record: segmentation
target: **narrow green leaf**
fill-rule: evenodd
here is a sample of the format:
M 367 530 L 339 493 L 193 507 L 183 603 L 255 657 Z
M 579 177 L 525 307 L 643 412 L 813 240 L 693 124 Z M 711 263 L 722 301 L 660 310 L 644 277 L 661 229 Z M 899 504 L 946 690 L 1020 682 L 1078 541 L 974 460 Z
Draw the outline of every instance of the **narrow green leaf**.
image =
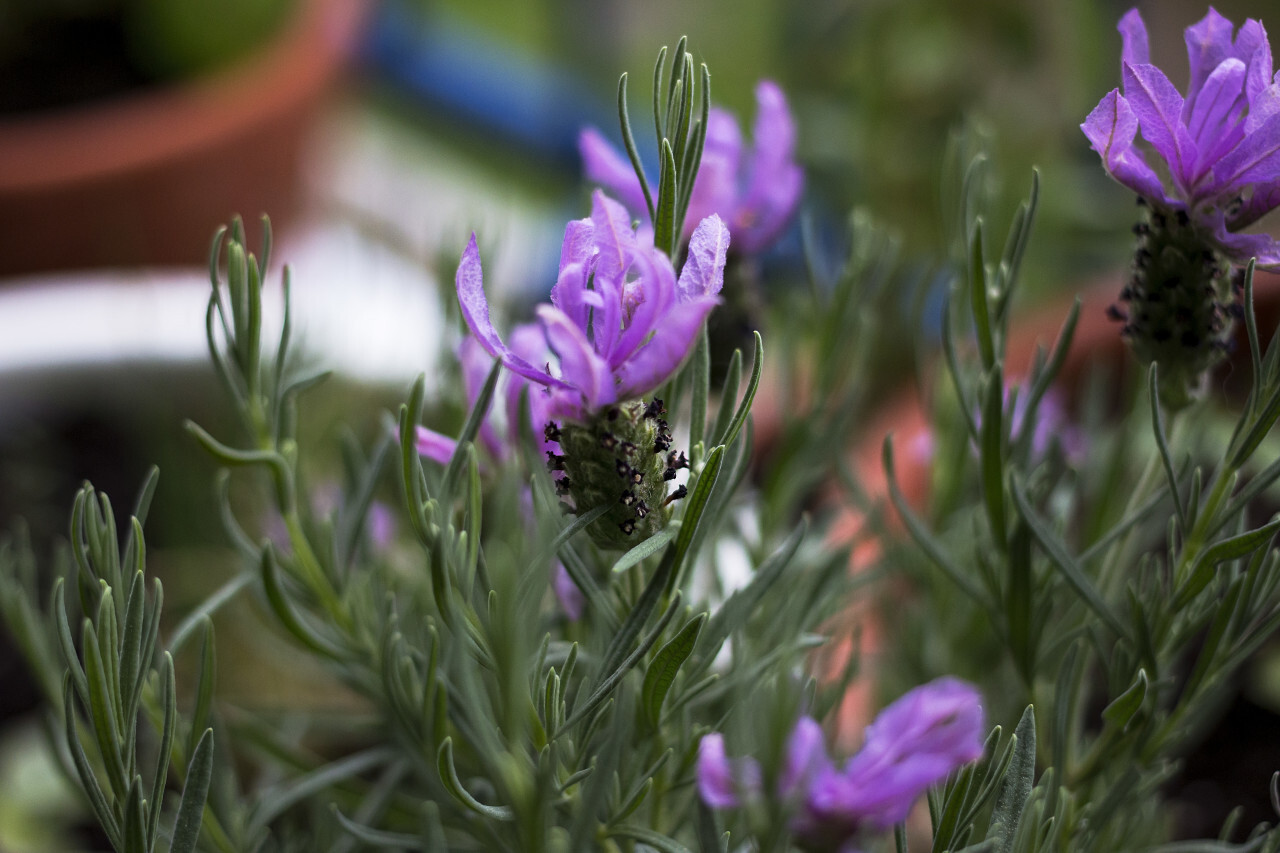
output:
M 209 597 L 203 600 L 199 606 L 186 616 L 172 634 L 166 646 L 170 653 L 177 654 L 187 641 L 203 623 L 222 607 L 257 579 L 258 573 L 249 568 L 234 576 Z
M 1033 706 L 1027 706 L 1012 736 L 1012 759 L 1000 785 L 991 819 L 988 837 L 996 837 L 1000 839 L 997 849 L 1000 853 L 1011 853 L 1014 847 L 1022 814 L 1033 787 L 1036 761 L 1036 737 L 1034 711 Z
M 263 548 L 261 560 L 261 573 L 264 591 L 272 610 L 283 626 L 303 645 L 321 655 L 332 660 L 341 660 L 342 654 L 330 641 L 322 637 L 303 622 L 294 611 L 292 605 L 280 585 L 277 567 L 271 547 Z
M 693 651 L 707 616 L 705 612 L 688 621 L 676 635 L 661 648 L 646 670 L 641 693 L 641 701 L 650 724 L 656 726 L 661 716 L 662 705 L 681 667 Z
M 213 729 L 206 729 L 200 738 L 187 769 L 183 791 L 174 823 L 169 853 L 194 853 L 199 838 L 202 825 L 202 817 L 208 795 L 213 772 L 214 750 Z
M 69 677 L 78 697 L 84 706 L 88 708 L 89 700 L 87 680 L 71 635 L 65 600 L 65 586 L 63 578 L 59 578 L 55 583 L 52 604 L 52 609 L 59 649 Z
M 458 438 L 456 447 L 445 470 L 441 492 L 445 499 L 451 500 L 455 492 L 458 480 L 461 476 L 467 461 L 467 447 L 473 443 L 486 416 L 502 367 L 501 361 L 495 361 L 472 407 L 467 420 Z
M 150 853 L 147 835 L 141 779 L 135 775 L 129 786 L 124 805 L 124 853 Z
M 145 655 L 142 646 L 144 619 L 146 607 L 145 582 L 143 572 L 139 570 L 134 573 L 128 592 L 123 633 L 121 639 L 118 664 L 121 684 L 128 694 L 125 698 L 124 711 L 126 718 L 133 716 L 137 708 L 133 690 L 140 682 L 140 674 L 150 667 L 150 654 Z
M 700 117 L 694 123 L 691 145 L 685 152 L 680 173 L 679 197 L 676 206 L 678 217 L 676 227 L 677 233 L 682 233 L 692 193 L 701 164 L 705 147 L 705 139 L 708 126 L 711 97 L 711 84 L 709 71 L 705 63 L 700 66 Z
M 640 184 L 645 200 L 650 222 L 654 221 L 655 209 L 653 197 L 640 158 L 629 119 L 627 103 L 627 85 L 628 75 L 624 72 L 620 78 L 618 88 L 618 113 L 624 145 L 635 173 Z
M 949 578 L 958 587 L 973 600 L 990 610 L 990 605 L 982 592 L 953 561 L 946 547 L 936 540 L 914 511 L 899 489 L 895 476 L 891 435 L 886 435 L 882 451 L 882 462 L 886 475 L 890 499 L 911 536 L 927 555 Z
M 420 542 L 427 543 L 430 537 L 423 518 L 423 501 L 422 466 L 416 443 L 416 432 L 421 413 L 425 390 L 425 374 L 419 374 L 412 388 L 409 401 L 399 409 L 399 432 L 401 448 L 401 482 L 403 494 L 411 525 Z
M 673 570 L 669 580 L 668 591 L 678 585 L 686 557 L 689 553 L 695 537 L 700 531 L 702 517 L 706 509 L 721 469 L 725 450 L 725 445 L 718 445 L 710 453 L 687 500 L 680 530 L 675 541 Z
M 1180 491 L 1169 449 L 1159 402 L 1158 383 L 1158 363 L 1152 362 L 1149 369 L 1148 384 L 1148 391 L 1151 413 L 1152 429 L 1154 434 L 1169 488 L 1173 498 L 1178 521 L 1184 536 L 1191 530 L 1186 509 Z
M 721 843 L 722 829 L 716 812 L 710 808 L 698 796 L 696 800 L 698 809 L 698 822 L 697 826 L 699 846 L 699 853 L 721 853 L 722 847 Z M 722 833 L 727 837 L 728 833 Z
M 668 48 L 664 45 L 660 50 L 654 67 L 652 85 L 652 107 L 656 138 L 660 141 L 665 135 L 665 130 L 663 125 L 661 105 L 662 101 L 661 93 L 665 63 Z
M 330 808 L 343 829 L 357 840 L 370 847 L 403 850 L 432 849 L 419 847 L 421 839 L 415 835 L 375 829 L 356 822 L 343 815 L 336 803 L 331 803 Z
M 1280 528 L 1280 516 L 1276 516 L 1265 526 L 1219 541 L 1204 551 L 1196 561 L 1187 578 L 1175 596 L 1174 608 L 1179 609 L 1186 607 L 1211 581 L 1216 566 L 1225 561 L 1240 558 L 1267 544 Z
M 141 541 L 141 527 L 145 524 L 158 482 L 159 474 L 158 466 L 153 465 L 149 470 L 135 503 L 131 519 L 136 522 L 136 526 L 132 524 L 126 539 L 124 551 L 124 565 L 129 568 L 140 562 L 140 552 L 137 546 Z M 143 568 L 140 564 L 136 568 Z
M 710 434 L 713 444 L 725 443 L 719 439 L 727 430 L 732 418 L 742 377 L 742 352 L 741 348 L 735 348 L 731 356 L 729 364 L 726 370 L 717 413 Z
M 81 743 L 77 722 L 79 718 L 75 710 L 74 701 L 68 678 L 65 678 L 63 689 L 64 721 L 67 742 L 81 785 L 100 825 L 114 849 L 119 850 L 122 846 L 121 829 L 107 800 Z
M 1007 527 L 1005 517 L 1005 499 L 1003 445 L 1004 428 L 1003 419 L 1003 372 L 999 364 L 991 367 L 987 376 L 982 421 L 980 428 L 980 462 L 982 477 L 984 502 L 994 542 L 999 551 L 1004 552 L 1008 550 Z
M 690 447 L 695 450 L 705 441 L 706 425 L 710 383 L 710 346 L 707 325 L 702 323 L 689 367 L 692 372 L 693 385 L 690 433 Z
M 1229 464 L 1230 470 L 1239 470 L 1253 454 L 1276 422 L 1280 417 L 1280 386 L 1271 389 L 1271 394 L 1233 455 Z
M 610 827 L 607 831 L 607 836 L 613 838 L 625 838 L 640 842 L 653 848 L 661 853 L 693 853 L 689 849 L 670 837 L 646 828 L 625 824 Z
M 446 737 L 441 744 L 437 756 L 437 766 L 441 780 L 447 790 L 460 804 L 487 819 L 506 822 L 514 819 L 514 814 L 510 808 L 505 806 L 492 806 L 484 804 L 475 799 L 465 788 L 458 777 L 453 758 L 451 737 Z
M 1141 707 L 1146 696 L 1148 685 L 1148 680 L 1145 670 L 1140 668 L 1134 682 L 1119 696 L 1107 705 L 1102 714 L 1105 721 L 1123 731 L 1127 728 L 1130 722 Z
M 1261 399 L 1264 382 L 1261 353 L 1255 308 L 1253 299 L 1256 259 L 1251 258 L 1245 269 L 1243 303 L 1246 327 L 1252 366 L 1252 388 L 1250 414 L 1253 408 L 1252 404 Z
M 783 575 L 797 552 L 808 530 L 808 518 L 801 521 L 779 548 L 756 569 L 749 583 L 735 592 L 718 608 L 711 615 L 705 632 L 701 634 L 702 651 L 697 669 L 698 674 L 709 666 L 727 637 L 744 626 L 756 609 Z
M 169 653 L 165 652 L 158 672 L 160 689 L 159 704 L 162 715 L 161 739 L 157 747 L 156 764 L 153 775 L 152 786 L 149 809 L 149 832 L 150 847 L 154 847 L 158 832 L 158 826 L 167 780 L 173 740 L 177 726 L 176 686 L 173 659 Z
M 676 550 L 672 547 L 666 551 L 657 569 L 649 580 L 621 627 L 616 630 L 603 658 L 600 672 L 611 671 L 619 665 L 642 630 L 663 594 L 673 569 Z
M 1020 521 L 1015 526 L 1010 541 L 1005 612 L 1011 650 L 1019 670 L 1026 684 L 1031 685 L 1034 679 L 1037 648 L 1037 627 L 1033 624 L 1031 540 L 1026 524 Z
M 616 575 L 626 571 L 662 549 L 671 541 L 682 526 L 679 521 L 672 521 L 659 532 L 625 552 L 613 565 L 610 570 L 611 574 Z
M 660 180 L 657 204 L 657 216 L 654 222 L 655 246 L 670 257 L 674 257 L 680 234 L 675 233 L 676 179 L 676 169 L 673 152 L 669 141 L 665 137 L 660 144 Z
M 1082 599 L 1107 625 L 1117 636 L 1131 640 L 1128 631 L 1105 602 L 1091 580 L 1087 577 L 1059 539 L 1031 507 L 1021 485 L 1015 476 L 1011 483 L 1011 493 L 1019 513 L 1028 526 L 1037 542 L 1053 564 Z
M 82 635 L 82 644 L 85 655 L 85 668 L 89 691 L 88 709 L 100 754 L 107 772 L 109 786 L 118 795 L 123 795 L 128 785 L 123 756 L 121 752 L 122 740 L 115 710 L 117 695 L 112 694 L 107 669 L 99 644 L 99 639 L 92 623 L 86 618 Z
M 659 619 L 654 628 L 618 666 L 601 680 L 590 696 L 583 702 L 575 707 L 572 714 L 552 736 L 552 740 L 578 722 L 604 701 L 618 686 L 627 673 L 637 664 L 661 636 L 667 625 L 674 616 L 681 602 L 681 594 L 677 590 L 672 597 L 671 603 Z
M 306 773 L 260 795 L 248 823 L 251 833 L 265 827 L 291 807 L 344 781 L 386 763 L 392 756 L 387 748 L 377 747 L 353 754 L 321 766 Z
M 736 439 L 748 416 L 758 389 L 762 372 L 763 358 L 763 344 L 761 334 L 757 331 L 753 331 L 753 338 L 755 347 L 752 370 L 746 391 L 732 419 L 723 433 L 715 435 L 713 442 L 718 445 L 731 446 Z
M 968 267 L 971 308 L 979 349 L 984 370 L 990 371 L 995 364 L 996 353 L 991 324 L 990 310 L 988 305 L 986 272 L 983 251 L 983 230 L 981 217 L 975 223 L 969 240 L 968 257 Z
M 1057 337 L 1051 354 L 1044 368 L 1035 379 L 1029 404 L 1038 403 L 1061 371 L 1073 340 L 1081 309 L 1081 299 L 1077 295 Z
M 206 617 L 202 625 L 202 638 L 199 665 L 196 683 L 196 694 L 190 722 L 190 738 L 186 746 L 186 755 L 194 755 L 196 746 L 195 733 L 206 730 L 212 702 L 216 672 L 214 630 L 212 622 Z

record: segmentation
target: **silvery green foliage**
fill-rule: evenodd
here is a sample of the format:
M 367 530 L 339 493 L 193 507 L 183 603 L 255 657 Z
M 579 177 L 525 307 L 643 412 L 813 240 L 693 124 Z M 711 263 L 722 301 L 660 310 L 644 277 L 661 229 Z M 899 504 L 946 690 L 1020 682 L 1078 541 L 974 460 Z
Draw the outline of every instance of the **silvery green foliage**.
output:
M 1280 554 L 1272 545 L 1280 521 L 1252 518 L 1251 503 L 1280 476 L 1280 464 L 1250 462 L 1280 413 L 1280 344 L 1262 351 L 1251 303 L 1252 267 L 1246 272 L 1246 315 L 1254 384 L 1230 440 L 1207 457 L 1195 434 L 1196 409 L 1171 414 L 1162 408 L 1155 363 L 1119 427 L 1091 431 L 1090 463 L 1074 468 L 1060 451 L 1031 453 L 1037 410 L 1061 368 L 1080 312 L 1076 302 L 1051 348 L 1038 351 L 1029 374 L 1011 382 L 1004 371 L 1011 302 L 1037 199 L 1038 177 L 1027 201 L 1016 213 L 1000 256 L 990 255 L 978 202 L 986 163 L 979 156 L 968 165 L 958 206 L 964 242 L 944 321 L 943 344 L 947 369 L 933 411 L 935 454 L 956 464 L 937 468 L 928 516 L 911 506 L 894 481 L 894 446 L 887 440 L 883 451 L 893 501 L 915 545 L 892 554 L 920 583 L 919 613 L 930 621 L 927 645 L 908 638 L 920 623 L 908 617 L 891 645 L 897 664 L 953 672 L 981 683 L 998 721 L 1033 703 L 1015 732 L 1016 747 L 970 770 L 930 800 L 935 851 L 968 849 L 1011 851 L 1144 849 L 1168 839 L 1174 815 L 1162 807 L 1162 785 L 1176 775 L 1179 760 L 1214 719 L 1245 659 L 1280 628 Z M 1167 850 L 1277 850 L 1280 834 L 1264 825 L 1242 833 L 1229 821 L 1221 840 Z M 995 797 L 989 822 L 980 802 Z M 1006 767 L 1001 783 L 983 775 Z M 1244 833 L 1249 840 L 1238 845 L 1224 840 Z
M 190 433 L 224 467 L 217 484 L 241 571 L 161 638 L 159 582 L 147 584 L 142 528 L 155 480 L 149 479 L 122 544 L 107 500 L 87 487 L 75 501 L 69 555 L 45 609 L 31 554 L 19 540 L 0 549 L 0 609 L 51 701 L 58 750 L 116 851 L 350 851 L 360 849 L 491 851 L 785 851 L 816 841 L 791 838 L 795 804 L 768 797 L 716 812 L 698 800 L 694 769 L 701 737 L 713 731 L 776 782 L 798 717 L 830 718 L 857 664 L 831 670 L 814 653 L 850 596 L 847 553 L 826 539 L 829 514 L 800 515 L 833 473 L 855 502 L 865 498 L 854 475 L 831 457 L 861 414 L 875 326 L 866 307 L 902 288 L 891 242 L 855 216 L 847 264 L 830 283 L 812 260 L 814 287 L 786 298 L 784 332 L 770 350 L 788 377 L 808 377 L 813 394 L 790 401 L 769 463 L 754 471 L 752 409 L 765 354 L 759 335 L 750 361 L 733 354 L 714 416 L 708 338 L 659 393 L 690 450 L 689 490 L 662 531 L 625 552 L 602 549 L 585 531 L 608 507 L 566 517 L 532 442 L 495 459 L 476 443 L 499 376 L 494 366 L 443 464 L 422 460 L 415 439 L 425 398 L 422 380 L 373 446 L 349 450 L 346 492 L 336 516 L 321 518 L 302 497 L 304 391 L 324 376 L 302 372 L 290 356 L 289 306 L 278 336 L 264 330 L 261 305 L 270 239 L 256 258 L 238 222 L 214 239 L 207 327 L 211 359 L 241 421 L 238 436 L 214 436 L 192 423 Z M 1034 186 L 997 257 L 989 252 L 981 205 L 982 163 L 957 175 L 961 249 L 942 333 L 946 370 L 934 414 L 935 469 L 928 511 L 910 505 L 894 483 L 894 446 L 883 448 L 892 501 L 911 542 L 887 549 L 883 570 L 910 574 L 916 599 L 897 604 L 880 675 L 891 691 L 948 671 L 981 685 L 994 723 L 983 758 L 929 794 L 930 849 L 940 851 L 1277 851 L 1280 835 L 1265 826 L 1230 840 L 1167 845 L 1170 819 L 1160 791 L 1245 658 L 1280 626 L 1280 558 L 1270 544 L 1280 522 L 1250 519 L 1251 502 L 1280 476 L 1280 464 L 1253 461 L 1280 412 L 1280 345 L 1263 350 L 1253 314 L 1245 314 L 1255 384 L 1230 441 L 1209 460 L 1191 456 L 1195 407 L 1171 416 L 1151 394 L 1117 427 L 1091 436 L 1110 463 L 1075 470 L 1055 448 L 1036 448 L 1033 434 L 1078 319 L 1070 313 L 1059 339 L 1016 384 L 1004 372 L 1013 297 L 1037 199 Z M 321 755 L 299 748 L 287 720 L 247 720 L 213 697 L 213 622 L 227 601 L 253 595 L 296 645 L 360 697 L 369 711 L 327 723 L 341 747 Z M 681 43 L 653 106 L 664 167 L 656 194 L 646 190 L 660 249 L 676 253 L 702 142 L 693 112 L 694 64 Z M 257 542 L 230 502 L 231 480 L 266 493 L 283 523 L 280 538 Z M 365 530 L 375 498 L 397 495 L 406 535 L 381 554 Z M 586 601 L 580 619 L 556 609 L 549 581 L 558 562 Z M 715 569 L 736 548 L 751 566 L 745 586 L 725 590 Z M 176 652 L 199 637 L 191 672 L 173 673 Z M 881 849 L 908 850 L 908 830 L 900 824 Z M 621 88 L 623 136 L 638 168 Z

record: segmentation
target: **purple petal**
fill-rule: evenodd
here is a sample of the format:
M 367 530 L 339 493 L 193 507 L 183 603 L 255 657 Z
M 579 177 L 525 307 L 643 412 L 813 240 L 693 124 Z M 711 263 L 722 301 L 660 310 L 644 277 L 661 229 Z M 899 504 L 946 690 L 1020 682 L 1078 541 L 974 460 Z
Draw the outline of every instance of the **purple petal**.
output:
M 824 735 L 820 725 L 811 717 L 803 716 L 797 722 L 788 740 L 783 765 L 778 781 L 778 794 L 781 799 L 788 800 L 807 789 L 811 781 L 819 771 L 828 766 Z
M 563 266 L 551 291 L 551 304 L 571 318 L 573 322 L 583 329 L 588 326 L 588 310 L 600 301 L 599 296 L 588 289 L 590 266 L 579 263 L 570 263 Z
M 720 300 L 716 297 L 700 297 L 673 307 L 657 324 L 652 338 L 635 352 L 615 371 L 619 382 L 618 395 L 623 399 L 640 397 L 658 387 L 669 378 L 692 349 L 702 322 Z
M 731 236 L 718 215 L 712 214 L 700 223 L 690 239 L 687 258 L 677 283 L 677 294 L 680 302 L 686 302 L 696 297 L 716 295 L 723 287 L 723 275 Z
M 1241 186 L 1248 183 L 1269 182 L 1280 178 L 1280 112 L 1267 118 L 1260 126 L 1246 136 L 1238 146 L 1216 164 L 1213 170 L 1215 179 L 1223 186 Z
M 594 228 L 594 241 L 599 253 L 596 270 L 597 276 L 603 275 L 620 282 L 630 264 L 629 256 L 636 245 L 635 233 L 631 225 L 631 217 L 622 205 L 598 190 L 592 193 L 592 213 L 591 218 Z
M 903 820 L 914 801 L 931 786 L 938 783 L 956 769 L 981 757 L 983 749 L 984 722 L 980 695 L 975 688 L 956 679 L 942 678 L 912 690 L 886 708 L 866 730 L 864 748 L 848 762 L 842 774 L 848 786 L 833 788 L 833 793 L 845 798 L 844 802 L 827 804 L 832 808 L 839 806 L 844 814 L 857 813 L 881 828 Z
M 1259 21 L 1250 19 L 1241 27 L 1236 43 L 1237 58 L 1247 63 L 1248 71 L 1245 88 L 1246 96 L 1251 104 L 1258 93 L 1272 83 L 1272 56 L 1265 30 Z
M 1187 123 L 1188 130 L 1195 140 L 1199 153 L 1194 180 L 1199 181 L 1214 163 L 1238 144 L 1245 135 L 1240 119 L 1247 105 L 1243 92 L 1243 85 L 1246 72 L 1245 64 L 1231 57 L 1213 71 L 1198 94 Z M 1216 186 L 1198 187 L 1198 195 L 1215 193 Z
M 1203 19 L 1185 30 L 1185 39 L 1190 67 L 1190 81 L 1187 91 L 1189 100 L 1194 99 L 1199 90 L 1212 72 L 1224 60 L 1235 55 L 1232 37 L 1234 29 L 1233 23 L 1211 7 Z
M 731 226 L 743 252 L 755 252 L 767 247 L 790 219 L 799 201 L 803 187 L 803 171 L 794 163 L 795 127 L 782 89 L 766 79 L 758 84 L 756 93 L 758 106 L 753 132 L 754 149 L 745 197 L 733 214 Z
M 631 261 L 640 275 L 637 280 L 623 291 L 622 333 L 607 354 L 610 366 L 616 371 L 644 342 L 655 330 L 655 325 L 667 314 L 676 300 L 676 278 L 670 262 L 666 255 L 650 246 L 635 249 Z
M 483 287 L 482 271 L 476 239 L 473 233 L 460 261 L 456 277 L 456 289 L 463 317 L 472 332 L 490 355 L 501 359 L 509 369 L 534 382 L 548 386 L 566 388 L 570 386 L 531 364 L 510 350 L 503 342 L 491 322 L 489 308 Z
M 1132 8 L 1120 20 L 1117 28 L 1122 36 L 1122 62 L 1132 64 L 1150 64 L 1148 34 L 1143 20 L 1137 8 Z
M 1267 86 L 1255 95 L 1251 101 L 1249 112 L 1244 125 L 1244 132 L 1251 135 L 1269 119 L 1280 112 L 1280 81 Z M 1279 79 L 1280 74 L 1276 74 Z
M 1185 191 L 1192 182 L 1192 173 L 1197 147 L 1179 118 L 1184 104 L 1182 97 L 1159 68 L 1152 65 L 1133 65 L 1125 64 L 1123 68 L 1124 94 L 1138 119 L 1143 137 L 1150 143 L 1169 165 L 1177 185 Z
M 1228 224 L 1231 231 L 1238 231 L 1247 227 L 1268 213 L 1280 207 L 1280 182 L 1256 185 L 1250 196 L 1242 205 Z
M 614 147 L 594 128 L 586 128 L 579 135 L 579 149 L 583 159 L 585 175 L 589 181 L 600 185 L 622 200 L 624 204 L 642 218 L 648 218 L 648 209 L 640 182 L 628 157 Z
M 1102 158 L 1106 169 L 1116 180 L 1142 196 L 1153 199 L 1165 199 L 1165 192 L 1155 172 L 1147 165 L 1140 152 L 1132 146 L 1138 129 L 1138 120 L 1127 100 L 1116 90 L 1112 90 L 1095 108 L 1080 127 Z
M 729 759 L 725 752 L 723 737 L 718 732 L 703 736 L 699 744 L 696 772 L 697 789 L 701 798 L 706 805 L 715 809 L 737 808 L 743 798 L 754 799 L 759 796 L 760 782 L 760 768 L 754 760 L 745 757 L 734 760 Z
M 419 455 L 426 457 L 442 464 L 448 464 L 457 446 L 457 442 L 451 438 L 422 426 L 417 426 L 416 431 L 416 448 Z
M 592 342 L 594 350 L 609 362 L 622 332 L 623 296 L 625 285 L 600 275 L 594 281 L 595 293 L 599 298 L 599 304 L 595 307 L 592 317 Z
M 1266 234 L 1241 234 L 1229 232 L 1220 227 L 1215 233 L 1215 237 L 1222 248 L 1226 250 L 1238 264 L 1246 264 L 1250 258 L 1256 258 L 1257 266 L 1262 269 L 1280 271 L 1280 241 Z
M 1243 97 L 1243 84 L 1247 70 L 1245 64 L 1239 60 L 1232 58 L 1224 61 L 1211 73 L 1198 93 L 1186 124 L 1189 131 L 1202 151 L 1211 146 L 1215 138 L 1221 134 L 1223 125 L 1229 114 L 1236 113 L 1236 118 L 1247 103 Z
M 562 376 L 567 386 L 575 388 L 581 393 L 586 409 L 593 410 L 617 400 L 608 366 L 593 350 L 583 331 L 562 312 L 550 305 L 539 305 L 536 312 L 543 325 L 549 346 L 559 357 Z
M 594 253 L 595 249 L 593 241 L 594 227 L 590 218 L 570 221 L 566 226 L 559 267 L 560 273 L 570 264 L 577 264 L 585 266 Z

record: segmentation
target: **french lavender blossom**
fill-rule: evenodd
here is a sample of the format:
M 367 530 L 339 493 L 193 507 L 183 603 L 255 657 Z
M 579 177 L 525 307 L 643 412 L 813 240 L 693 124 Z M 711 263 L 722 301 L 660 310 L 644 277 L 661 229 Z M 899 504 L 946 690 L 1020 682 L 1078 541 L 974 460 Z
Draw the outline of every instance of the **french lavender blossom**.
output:
M 803 190 L 803 172 L 794 159 L 796 131 L 782 88 L 772 81 L 764 80 L 756 88 L 757 110 L 753 131 L 754 148 L 745 151 L 738 123 L 729 112 L 713 106 L 709 111 L 705 143 L 686 218 L 684 238 L 693 234 L 694 224 L 713 214 L 720 216 L 734 236 L 734 252 L 751 256 L 769 248 L 794 214 Z M 589 127 L 580 134 L 579 145 L 587 178 L 615 194 L 635 216 L 647 217 L 647 207 L 641 185 L 629 158 L 610 144 L 598 130 Z
M 794 807 L 790 828 L 798 844 L 815 853 L 853 852 L 862 833 L 884 831 L 905 820 L 914 802 L 931 787 L 945 780 L 950 773 L 982 756 L 985 727 L 980 695 L 973 686 L 946 676 L 910 691 L 883 710 L 865 731 L 863 747 L 839 769 L 828 757 L 821 728 L 814 719 L 802 716 L 789 737 L 775 792 L 778 799 Z M 706 734 L 700 743 L 696 771 L 697 788 L 704 803 L 715 809 L 733 808 L 763 796 L 759 763 L 749 757 L 728 758 L 721 734 Z
M 1136 8 L 1121 18 L 1123 94 L 1118 88 L 1106 95 L 1081 126 L 1110 176 L 1136 193 L 1148 209 L 1147 220 L 1134 227 L 1139 239 L 1132 278 L 1109 313 L 1125 324 L 1123 333 L 1143 363 L 1158 362 L 1162 373 L 1161 396 L 1169 406 L 1182 406 L 1196 395 L 1208 372 L 1229 345 L 1230 326 L 1239 309 L 1238 278 L 1233 281 L 1230 268 L 1256 258 L 1259 267 L 1280 269 L 1280 243 L 1266 234 L 1246 234 L 1243 230 L 1280 205 L 1280 74 L 1273 77 L 1272 56 L 1263 24 L 1249 18 L 1237 33 L 1232 23 L 1211 8 L 1207 16 L 1185 30 L 1191 77 L 1184 97 L 1150 59 L 1147 30 Z M 1135 142 L 1140 132 L 1146 148 Z
M 562 473 L 556 487 L 574 502 L 569 508 L 580 513 L 607 503 L 613 508 L 587 529 L 603 547 L 627 548 L 664 527 L 668 513 L 666 485 L 686 463 L 683 454 L 671 450 L 672 437 L 659 399 L 646 404 L 639 399 L 664 383 L 687 357 L 710 310 L 719 302 L 730 233 L 717 215 L 706 216 L 691 236 L 687 259 L 678 277 L 666 255 L 655 248 L 645 233 L 636 231 L 625 208 L 598 191 L 593 196 L 592 217 L 567 224 L 557 280 L 551 292 L 551 304 L 538 306 L 539 334 L 525 332 L 509 346 L 492 326 L 474 234 L 463 255 L 455 280 L 463 317 L 480 346 L 529 386 L 530 409 L 541 423 L 544 440 L 559 444 L 563 454 L 547 451 L 549 469 Z

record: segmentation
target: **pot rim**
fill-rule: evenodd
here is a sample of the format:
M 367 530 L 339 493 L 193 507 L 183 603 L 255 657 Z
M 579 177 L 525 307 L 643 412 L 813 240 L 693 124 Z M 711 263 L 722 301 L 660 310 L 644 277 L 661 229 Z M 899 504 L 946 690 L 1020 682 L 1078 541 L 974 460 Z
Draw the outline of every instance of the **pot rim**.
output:
M 175 159 L 218 146 L 325 87 L 338 73 L 359 29 L 363 6 L 358 0 L 299 0 L 299 5 L 279 34 L 248 56 L 227 67 L 195 78 L 102 101 L 39 114 L 0 119 L 0 194 L 27 193 L 49 187 L 117 176 L 141 169 L 154 162 Z

